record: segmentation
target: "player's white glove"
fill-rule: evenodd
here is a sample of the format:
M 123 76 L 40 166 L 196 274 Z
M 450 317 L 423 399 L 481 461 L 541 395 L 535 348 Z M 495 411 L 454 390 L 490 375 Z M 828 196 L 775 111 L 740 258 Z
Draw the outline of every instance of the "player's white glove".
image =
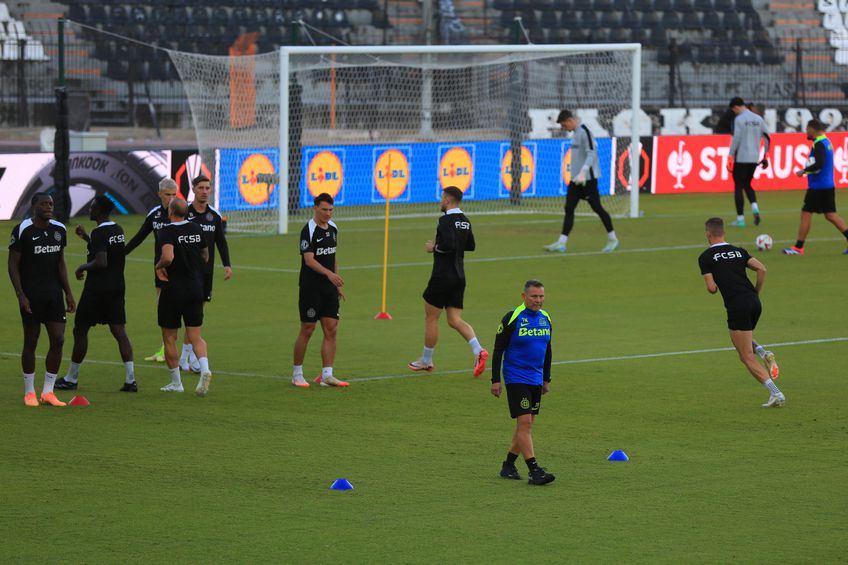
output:
M 586 178 L 585 174 L 581 171 L 574 180 L 575 184 L 580 185 L 585 185 L 586 183 Z

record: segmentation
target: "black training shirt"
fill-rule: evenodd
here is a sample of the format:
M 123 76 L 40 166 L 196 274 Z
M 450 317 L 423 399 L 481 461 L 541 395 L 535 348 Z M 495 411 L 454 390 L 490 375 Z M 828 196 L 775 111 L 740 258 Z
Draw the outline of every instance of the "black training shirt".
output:
M 437 230 L 433 254 L 434 258 L 432 273 L 432 278 L 465 279 L 464 262 L 464 251 L 475 251 L 475 242 L 470 221 L 459 208 L 449 209 L 439 220 Z
M 727 306 L 738 299 L 757 295 L 755 288 L 748 277 L 746 267 L 751 256 L 745 249 L 726 243 L 719 243 L 711 246 L 700 255 L 699 262 L 702 275 L 711 273 Z
M 186 219 L 191 222 L 197 223 L 203 231 L 204 239 L 209 252 L 208 260 L 204 267 L 204 273 L 211 274 L 214 267 L 215 249 L 216 245 L 221 256 L 222 264 L 226 267 L 231 266 L 227 241 L 225 235 L 223 221 L 219 212 L 207 204 L 207 210 L 203 213 L 196 212 L 193 204 L 189 206 Z
M 136 247 L 142 243 L 151 232 L 154 233 L 154 264 L 158 263 L 161 253 L 161 247 L 158 241 L 157 235 L 160 229 L 169 223 L 167 209 L 159 205 L 150 210 L 142 225 L 136 235 L 126 244 L 125 253 L 130 254 Z
M 100 224 L 92 230 L 89 237 L 87 261 L 92 262 L 98 253 L 105 252 L 107 259 L 107 268 L 100 270 L 89 270 L 86 277 L 84 289 L 96 292 L 121 292 L 125 290 L 124 270 L 125 264 L 125 237 L 123 229 L 114 222 L 110 221 Z
M 65 226 L 59 222 L 51 219 L 46 228 L 38 228 L 30 218 L 13 227 L 9 249 L 21 253 L 20 268 L 20 273 L 22 289 L 30 300 L 34 294 L 61 291 L 63 287 L 59 275 L 59 264 L 63 248 L 67 246 L 66 231 Z
M 313 253 L 316 261 L 331 272 L 336 272 L 336 251 L 338 230 L 336 224 L 330 220 L 326 229 L 321 227 L 312 218 L 302 229 L 300 240 L 301 266 L 299 282 L 301 287 L 315 285 L 327 285 L 334 286 L 327 277 L 311 269 L 306 263 L 303 257 L 304 253 Z
M 172 244 L 174 248 L 174 257 L 172 263 L 166 268 L 169 280 L 165 284 L 166 288 L 194 290 L 202 291 L 203 285 L 202 277 L 204 265 L 202 251 L 206 246 L 202 230 L 198 224 L 184 220 L 166 226 L 159 230 L 157 237 L 160 245 Z

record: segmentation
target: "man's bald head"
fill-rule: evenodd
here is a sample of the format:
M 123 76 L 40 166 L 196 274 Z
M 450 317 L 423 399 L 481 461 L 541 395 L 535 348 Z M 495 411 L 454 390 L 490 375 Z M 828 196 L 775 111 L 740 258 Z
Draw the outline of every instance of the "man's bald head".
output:
M 186 218 L 187 212 L 187 205 L 186 201 L 179 198 L 174 198 L 170 203 L 168 207 L 169 213 L 172 217 L 182 220 Z

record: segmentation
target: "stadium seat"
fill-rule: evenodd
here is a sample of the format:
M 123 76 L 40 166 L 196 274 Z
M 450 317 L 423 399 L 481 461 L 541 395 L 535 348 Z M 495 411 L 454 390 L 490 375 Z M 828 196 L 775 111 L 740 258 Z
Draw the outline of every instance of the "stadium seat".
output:
M 677 0 L 674 6 L 676 11 L 683 13 L 687 13 L 691 12 L 696 11 L 695 9 L 694 0 Z
M 618 28 L 620 25 L 621 17 L 619 12 L 607 11 L 601 13 L 600 22 L 600 27 L 612 29 L 613 28 Z
M 660 20 L 660 26 L 664 29 L 669 30 L 673 30 L 682 27 L 682 23 L 680 14 L 676 12 L 672 11 L 666 11 L 665 13 L 664 11 Z
M 736 8 L 734 0 L 714 0 L 714 7 L 716 11 L 725 13 L 730 12 L 735 12 Z
M 192 8 L 191 17 L 191 21 L 192 25 L 204 26 L 208 26 L 211 22 L 211 18 L 208 9 L 204 6 L 196 6 Z
M 682 17 L 682 27 L 685 29 L 694 30 L 701 29 L 701 18 L 700 13 L 692 11 L 690 12 L 685 12 Z
M 557 29 L 561 27 L 560 16 L 559 12 L 553 11 L 543 11 L 540 20 L 540 26 L 544 29 Z
M 613 43 L 627 43 L 631 41 L 631 31 L 629 28 L 621 27 L 617 27 L 612 29 L 609 36 L 609 41 Z
M 632 8 L 637 11 L 642 12 L 653 12 L 654 8 L 653 4 L 653 0 L 634 0 L 633 3 Z
M 276 8 L 272 14 L 271 23 L 277 26 L 283 26 L 288 25 L 289 21 L 289 17 L 287 12 L 281 8 Z
M 512 0 L 495 0 L 492 7 L 497 10 L 502 11 L 514 10 L 514 8 Z
M 112 6 L 109 11 L 108 22 L 109 26 L 123 26 L 127 24 L 128 20 L 126 9 L 121 5 L 116 6 Z
M 617 9 L 614 0 L 594 0 L 592 3 L 592 7 L 594 11 L 612 11 Z
M 632 10 L 626 10 L 622 15 L 621 26 L 630 29 L 634 29 L 642 27 L 641 18 L 639 12 Z
M 229 15 L 223 7 L 218 6 L 213 8 L 212 15 L 212 22 L 217 25 L 230 26 L 232 22 L 231 23 Z
M 713 11 L 713 7 L 712 0 L 694 0 L 694 7 L 695 11 L 702 12 L 706 12 Z
M 633 28 L 631 31 L 631 41 L 645 45 L 649 45 L 651 42 L 651 31 L 647 29 L 641 28 Z
M 146 24 L 148 20 L 148 16 L 147 12 L 144 7 L 140 6 L 135 6 L 131 9 L 130 16 L 130 21 L 134 24 Z
M 725 12 L 724 17 L 724 28 L 729 31 L 734 32 L 740 32 L 744 31 L 743 26 L 737 14 L 731 11 L 732 12 Z
M 719 48 L 719 62 L 722 64 L 736 64 L 738 61 L 738 54 L 736 49 L 734 46 L 724 43 Z
M 591 11 L 581 11 L 580 21 L 579 19 L 581 25 L 589 30 L 593 30 L 600 26 L 600 22 L 599 17 L 597 12 Z
M 235 7 L 230 15 L 231 21 L 236 25 L 247 25 L 250 20 L 250 13 L 246 8 L 242 7 Z
M 703 44 L 698 46 L 696 60 L 698 63 L 705 64 L 716 64 L 719 60 L 718 49 L 715 45 L 709 44 Z
M 704 14 L 702 24 L 703 28 L 717 31 L 723 29 L 722 20 L 721 16 L 718 12 L 714 11 L 709 11 Z
M 674 0 L 654 0 L 654 4 L 653 9 L 658 12 L 666 12 L 674 10 Z
M 348 19 L 347 13 L 344 9 L 338 9 L 333 12 L 331 19 L 331 26 L 338 28 L 343 28 L 351 26 Z
M 645 12 L 642 16 L 642 27 L 653 30 L 660 28 L 660 16 L 655 12 Z
M 90 6 L 88 16 L 88 24 L 103 24 L 107 22 L 108 16 L 105 7 L 101 4 L 94 4 Z

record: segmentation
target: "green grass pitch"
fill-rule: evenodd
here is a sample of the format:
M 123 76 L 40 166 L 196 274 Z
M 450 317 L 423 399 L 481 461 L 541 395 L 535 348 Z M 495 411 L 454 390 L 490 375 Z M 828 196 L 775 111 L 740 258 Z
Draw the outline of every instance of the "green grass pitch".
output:
M 557 237 L 559 216 L 475 216 L 473 202 L 467 206 L 479 248 L 469 256 L 465 316 L 489 348 L 501 315 L 519 303 L 522 282 L 530 276 L 544 280 L 554 328 L 552 392 L 544 398 L 534 435 L 539 462 L 558 477 L 544 489 L 498 478 L 513 426 L 505 402 L 489 396 L 489 376 L 472 379 L 470 349 L 443 321 L 433 375 L 409 375 L 405 364 L 420 355 L 423 327 L 422 292 L 431 266 L 422 244 L 434 235 L 436 217 L 392 222 L 389 308 L 393 321 L 373 321 L 380 305 L 382 222 L 340 222 L 339 260 L 348 298 L 342 307 L 336 375 L 352 381 L 349 390 L 295 389 L 290 385 L 291 349 L 298 328 L 297 295 L 298 244 L 296 237 L 231 237 L 234 278 L 224 283 L 219 269 L 205 328 L 214 379 L 207 399 L 190 394 L 196 378 L 184 375 L 187 394 L 159 393 L 168 378 L 166 368 L 141 360 L 158 347 L 150 241 L 132 255 L 127 268 L 129 333 L 135 349 L 138 395 L 119 393 L 124 376 L 113 339 L 102 326 L 93 330 L 78 390 L 93 402 L 87 408 L 24 408 L 19 359 L 21 332 L 11 285 L 4 283 L 0 335 L 0 421 L 4 430 L 0 450 L 0 553 L 4 562 L 132 563 L 455 562 L 833 563 L 848 555 L 848 419 L 845 408 L 846 325 L 844 240 L 822 217 L 815 217 L 806 257 L 783 257 L 778 249 L 794 241 L 802 193 L 761 193 L 764 225 L 731 230 L 728 239 L 753 251 L 756 234 L 770 233 L 777 249 L 757 255 L 768 267 L 758 341 L 775 345 L 787 406 L 774 410 L 761 409 L 768 392 L 750 377 L 729 347 L 721 298 L 707 294 L 695 260 L 704 247 L 703 220 L 715 213 L 733 219 L 731 194 L 643 198 L 644 219 L 615 221 L 622 247 L 612 255 L 597 254 L 606 238 L 595 217 L 578 218 L 566 256 L 545 256 L 540 247 Z M 310 378 L 320 372 L 319 340 L 313 339 L 305 368 Z M 67 250 L 70 270 L 83 260 L 84 244 L 73 235 Z M 625 464 L 605 461 L 612 449 L 624 449 L 632 459 Z M 332 480 L 348 477 L 355 491 L 330 492 Z M 131 236 L 142 218 L 119 219 Z M 69 325 L 61 374 L 65 373 L 72 340 Z M 44 360 L 39 359 L 36 386 L 41 387 Z

